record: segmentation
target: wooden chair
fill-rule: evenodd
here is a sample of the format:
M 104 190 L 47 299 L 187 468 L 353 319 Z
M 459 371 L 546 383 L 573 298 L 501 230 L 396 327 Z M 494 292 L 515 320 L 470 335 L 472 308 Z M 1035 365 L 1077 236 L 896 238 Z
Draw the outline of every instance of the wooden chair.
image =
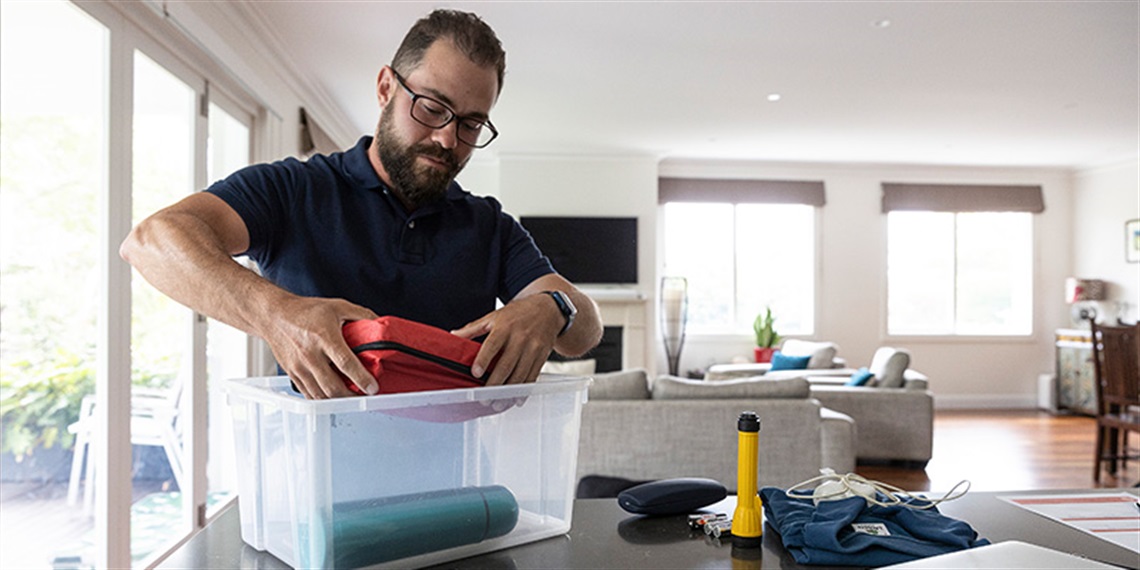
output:
M 1095 381 L 1097 426 L 1094 471 L 1094 482 L 1099 484 L 1102 463 L 1108 463 L 1108 473 L 1116 475 L 1118 462 L 1140 458 L 1140 455 L 1128 455 L 1128 431 L 1140 432 L 1140 325 L 1100 326 L 1091 321 Z

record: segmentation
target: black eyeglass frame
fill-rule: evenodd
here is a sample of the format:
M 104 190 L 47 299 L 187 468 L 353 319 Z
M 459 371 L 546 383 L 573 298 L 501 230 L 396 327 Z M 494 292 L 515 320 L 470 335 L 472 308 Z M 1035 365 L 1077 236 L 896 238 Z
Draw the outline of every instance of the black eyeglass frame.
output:
M 484 120 L 471 117 L 460 117 L 448 104 L 429 96 L 416 93 L 409 88 L 400 74 L 392 69 L 393 74 L 398 83 L 411 99 L 411 104 L 409 108 L 409 116 L 418 123 L 431 129 L 442 129 L 454 122 L 459 122 L 461 127 L 464 121 L 478 124 L 482 128 L 488 129 L 491 135 L 487 141 L 481 144 L 473 143 L 463 139 L 462 129 L 456 129 L 456 138 L 461 142 L 474 148 L 485 148 L 498 137 L 499 133 L 490 120 Z M 421 99 L 427 100 L 440 106 L 449 113 L 449 117 L 442 124 L 436 125 L 430 124 L 415 116 L 414 112 L 416 102 Z

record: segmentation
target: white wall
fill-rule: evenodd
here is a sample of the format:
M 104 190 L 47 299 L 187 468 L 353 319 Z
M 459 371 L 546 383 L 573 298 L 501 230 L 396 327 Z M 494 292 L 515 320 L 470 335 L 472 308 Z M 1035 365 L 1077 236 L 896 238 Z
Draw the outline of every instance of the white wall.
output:
M 1102 279 L 1108 282 L 1109 303 L 1102 304 L 1102 315 L 1112 322 L 1118 315 L 1128 322 L 1135 322 L 1140 314 L 1140 263 L 1125 263 L 1124 242 L 1124 225 L 1127 220 L 1140 219 L 1140 159 L 1083 171 L 1076 177 L 1073 203 L 1074 221 L 1073 274 L 1078 277 Z M 1117 303 L 1123 304 L 1121 313 L 1116 315 Z
M 460 173 L 456 179 L 464 189 L 476 195 L 500 198 L 500 161 L 494 157 L 480 156 L 478 150 L 476 153 Z

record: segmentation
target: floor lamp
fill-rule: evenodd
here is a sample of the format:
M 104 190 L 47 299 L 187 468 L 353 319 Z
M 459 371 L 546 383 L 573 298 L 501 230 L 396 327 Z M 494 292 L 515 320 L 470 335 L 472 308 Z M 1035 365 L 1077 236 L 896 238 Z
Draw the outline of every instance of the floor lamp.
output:
M 687 280 L 682 277 L 663 277 L 661 282 L 660 301 L 660 316 L 663 339 L 668 362 L 668 370 L 670 375 L 677 376 L 680 356 L 684 341 L 684 337 L 687 318 Z

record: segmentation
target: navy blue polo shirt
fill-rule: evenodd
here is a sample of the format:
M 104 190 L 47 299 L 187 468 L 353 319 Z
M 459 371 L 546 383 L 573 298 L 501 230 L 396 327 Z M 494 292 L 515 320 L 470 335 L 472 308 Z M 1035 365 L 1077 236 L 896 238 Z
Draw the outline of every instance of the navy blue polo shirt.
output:
M 365 135 L 351 150 L 314 157 L 304 162 L 294 159 L 246 167 L 206 189 L 224 200 L 243 218 L 251 239 L 247 255 L 257 262 L 264 276 L 286 290 L 302 296 L 341 298 L 369 308 L 379 315 L 394 315 L 450 330 L 459 327 L 494 310 L 496 298 L 506 303 L 532 280 L 555 271 L 520 224 L 504 211 L 495 198 L 472 196 L 453 181 L 442 200 L 420 207 L 410 215 L 373 170 L 367 154 L 373 138 Z

